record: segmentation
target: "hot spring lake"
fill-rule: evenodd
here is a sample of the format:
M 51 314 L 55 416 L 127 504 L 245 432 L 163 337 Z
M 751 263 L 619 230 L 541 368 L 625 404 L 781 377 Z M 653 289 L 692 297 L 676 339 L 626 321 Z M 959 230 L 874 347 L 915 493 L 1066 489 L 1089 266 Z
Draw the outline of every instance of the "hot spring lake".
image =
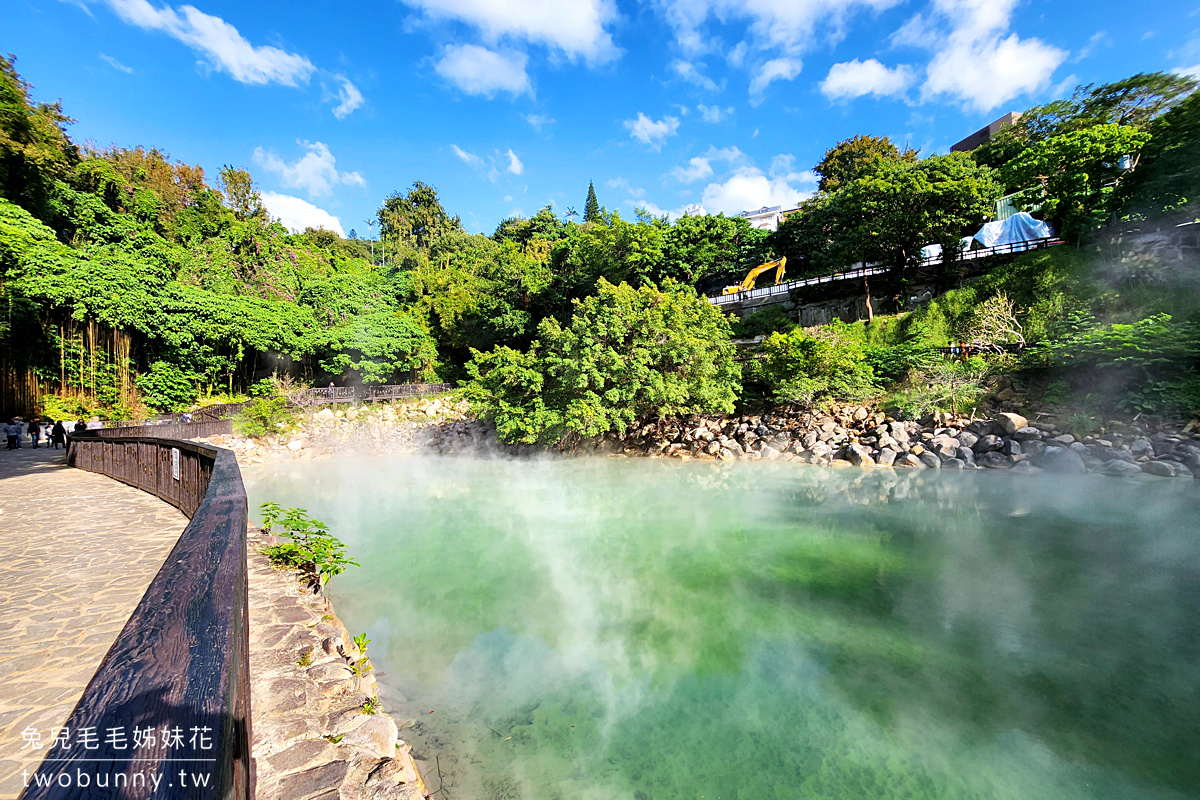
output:
M 919 474 L 752 463 L 725 465 L 638 459 L 485 460 L 395 456 L 269 465 L 245 470 L 252 511 L 265 499 L 303 508 L 329 525 L 362 564 L 333 580 L 331 596 L 350 632 L 367 631 L 386 706 L 420 760 L 428 788 L 447 800 L 613 800 L 846 798 L 1200 798 L 1200 491 L 1192 482 L 925 471 Z

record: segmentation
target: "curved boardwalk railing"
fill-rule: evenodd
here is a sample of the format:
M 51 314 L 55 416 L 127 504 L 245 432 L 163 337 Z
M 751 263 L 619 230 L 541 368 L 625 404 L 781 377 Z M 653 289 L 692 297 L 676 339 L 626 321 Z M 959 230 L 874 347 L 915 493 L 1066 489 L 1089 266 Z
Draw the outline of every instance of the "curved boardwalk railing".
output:
M 110 477 L 153 494 L 180 509 L 191 520 L 88 685 L 64 728 L 21 797 L 27 800 L 108 797 L 136 800 L 144 798 L 253 799 L 254 781 L 251 756 L 246 553 L 247 498 L 236 461 L 232 452 L 187 441 L 143 436 L 73 436 L 67 463 Z

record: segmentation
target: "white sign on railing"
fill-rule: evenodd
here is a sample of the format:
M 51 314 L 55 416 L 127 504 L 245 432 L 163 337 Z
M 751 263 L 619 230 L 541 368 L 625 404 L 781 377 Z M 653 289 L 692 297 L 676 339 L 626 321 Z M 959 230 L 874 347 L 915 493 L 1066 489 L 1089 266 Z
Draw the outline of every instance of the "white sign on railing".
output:
M 171 448 L 172 468 L 172 475 L 174 480 L 180 480 L 180 452 L 178 448 Z

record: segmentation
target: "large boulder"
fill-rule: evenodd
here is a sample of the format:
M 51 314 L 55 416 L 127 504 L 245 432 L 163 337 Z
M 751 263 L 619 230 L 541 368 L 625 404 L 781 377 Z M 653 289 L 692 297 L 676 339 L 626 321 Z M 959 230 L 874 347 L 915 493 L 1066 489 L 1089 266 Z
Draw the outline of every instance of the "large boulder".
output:
M 886 447 L 881 449 L 876 459 L 876 463 L 882 466 L 892 466 L 895 462 L 898 455 L 897 451 Z
M 1149 461 L 1142 464 L 1140 468 L 1143 473 L 1159 477 L 1175 477 L 1176 473 L 1175 465 L 1170 462 L 1160 461 Z
M 846 456 L 848 460 L 857 465 L 863 467 L 873 466 L 875 462 L 871 455 L 869 450 L 860 444 L 851 444 L 846 450 Z
M 1000 450 L 1003 446 L 1003 439 L 995 435 L 984 435 L 977 441 L 973 447 L 974 452 L 978 455 L 983 453 Z
M 1065 447 L 1053 447 L 1047 449 L 1040 459 L 1040 466 L 1050 472 L 1058 474 L 1083 474 L 1087 471 L 1085 465 L 1079 454 Z
M 1105 474 L 1117 477 L 1130 477 L 1136 475 L 1140 475 L 1142 471 L 1141 467 L 1131 461 L 1119 460 L 1113 460 L 1106 463 L 1102 470 Z
M 994 421 L 1006 434 L 1011 436 L 1019 430 L 1028 427 L 1028 420 L 1024 417 L 1018 414 L 1010 412 L 1005 412 L 997 415 Z
M 1041 432 L 1037 427 L 1026 426 L 1015 431 L 1012 436 L 1019 441 L 1023 442 L 1037 440 L 1041 438 Z
M 983 467 L 993 469 L 1006 469 L 1012 466 L 1013 460 L 1008 456 L 998 451 L 987 451 L 977 456 L 977 465 Z
M 933 452 L 926 450 L 920 454 L 919 459 L 927 467 L 935 469 L 940 468 L 942 460 L 935 454 Z

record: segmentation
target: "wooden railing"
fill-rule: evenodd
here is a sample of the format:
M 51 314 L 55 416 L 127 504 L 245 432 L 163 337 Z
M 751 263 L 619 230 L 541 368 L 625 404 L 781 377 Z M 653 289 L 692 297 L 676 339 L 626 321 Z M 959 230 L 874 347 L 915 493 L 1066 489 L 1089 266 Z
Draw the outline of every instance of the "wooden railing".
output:
M 189 439 L 232 434 L 234 422 L 230 419 L 219 419 L 202 421 L 169 423 L 102 428 L 89 431 L 103 438 L 152 436 L 156 438 Z
M 439 394 L 451 391 L 456 387 L 451 384 L 410 384 L 368 386 L 363 388 L 362 397 L 363 402 L 370 402 L 382 400 L 390 400 Z
M 125 800 L 156 798 L 194 798 L 198 800 L 253 800 L 254 772 L 251 751 L 246 552 L 247 498 L 233 452 L 186 441 L 138 436 L 101 437 L 91 432 L 73 437 L 68 454 L 69 465 L 106 475 L 148 492 L 177 507 L 191 520 L 98 668 L 65 725 L 68 736 L 54 743 L 22 797 L 26 800 L 64 800 L 68 798 L 119 797 Z

